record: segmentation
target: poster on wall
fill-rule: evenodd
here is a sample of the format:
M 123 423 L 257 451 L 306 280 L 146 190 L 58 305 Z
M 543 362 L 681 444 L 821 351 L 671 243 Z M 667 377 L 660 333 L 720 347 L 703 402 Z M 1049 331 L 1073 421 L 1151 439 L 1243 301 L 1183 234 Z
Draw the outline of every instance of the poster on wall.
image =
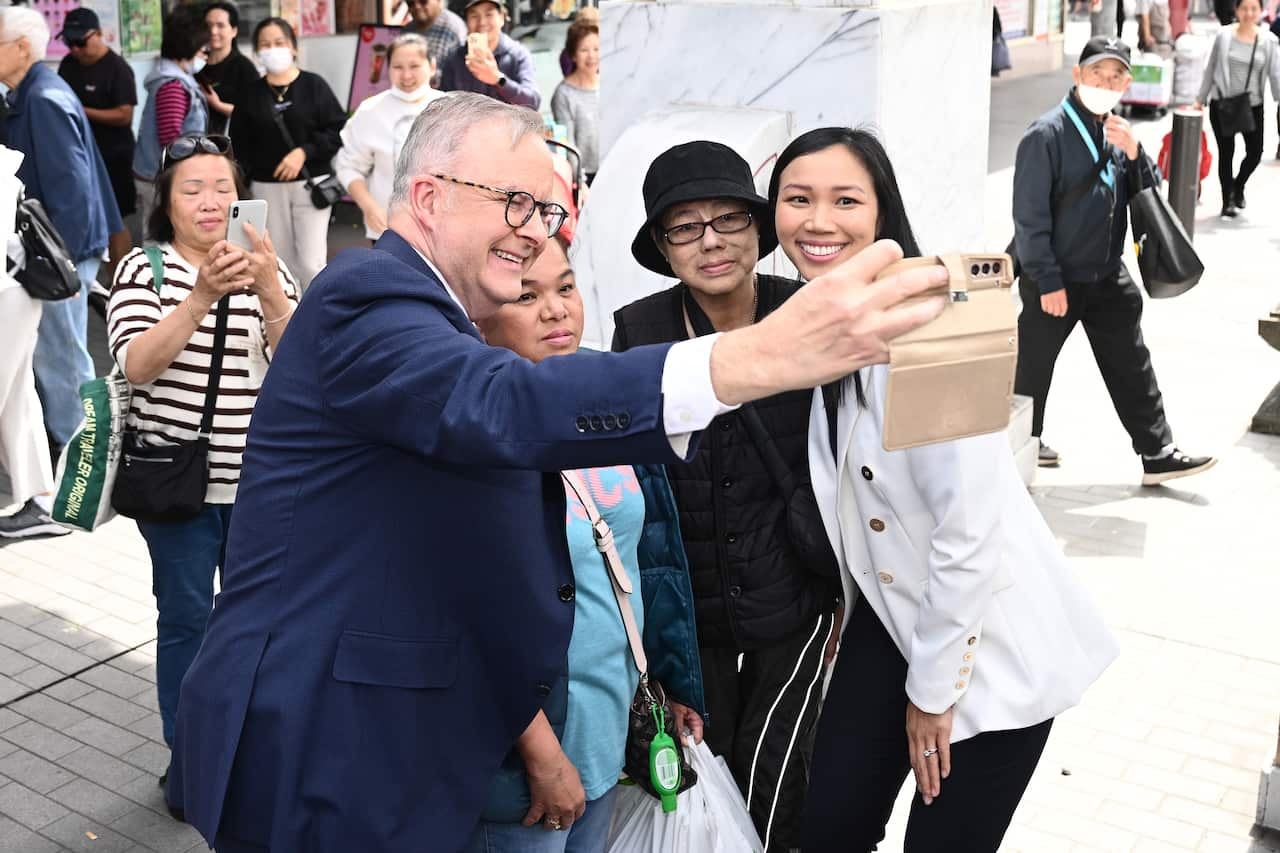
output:
M 378 0 L 334 0 L 335 4 L 336 26 L 336 33 L 357 33 L 362 22 L 378 20 Z
M 409 22 L 410 17 L 407 0 L 380 0 L 381 12 L 379 20 L 382 25 L 402 26 Z
M 1025 37 L 1031 35 L 1030 20 L 1030 10 L 1031 0 L 995 0 L 994 5 L 998 11 L 1000 18 L 1004 37 L 1008 40 Z
M 347 107 L 348 113 L 352 113 L 364 99 L 389 88 L 390 84 L 386 62 L 387 50 L 392 41 L 401 34 L 400 27 L 364 24 L 359 27 L 353 72 Z
M 300 32 L 299 0 L 272 0 L 272 12 L 274 16 L 282 18 L 289 23 L 296 33 Z
M 55 36 L 62 31 L 66 14 L 73 9 L 80 7 L 91 9 L 98 15 L 104 41 L 111 50 L 119 52 L 121 48 L 120 43 L 117 0 L 33 0 L 31 7 L 42 13 L 48 25 L 51 38 L 46 53 L 46 59 L 59 59 L 67 54 L 66 45 Z
M 119 11 L 122 53 L 128 58 L 143 58 L 157 55 L 161 46 L 162 24 L 162 14 L 160 0 L 119 0 Z
M 334 0 L 309 0 L 303 5 L 300 15 L 300 22 L 299 35 L 303 37 L 314 36 L 326 36 L 334 34 L 335 20 L 335 14 Z

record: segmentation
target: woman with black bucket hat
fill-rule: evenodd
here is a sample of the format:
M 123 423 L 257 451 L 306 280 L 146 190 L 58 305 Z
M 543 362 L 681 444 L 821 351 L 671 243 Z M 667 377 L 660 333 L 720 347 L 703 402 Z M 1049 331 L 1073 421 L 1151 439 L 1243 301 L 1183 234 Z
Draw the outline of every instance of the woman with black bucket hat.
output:
M 809 485 L 806 440 L 812 393 L 801 391 L 775 395 L 716 418 L 708 427 L 692 462 L 667 465 L 692 578 L 707 711 L 706 737 L 713 751 L 725 758 L 743 792 L 755 824 L 769 852 L 798 847 L 799 818 L 807 783 L 808 754 L 818 714 L 822 677 L 834 650 L 839 590 L 838 569 Z M 727 145 L 697 140 L 671 148 L 653 161 L 642 185 L 647 216 L 632 245 L 633 256 L 645 268 L 680 280 L 675 286 L 616 311 L 613 349 L 680 340 L 751 325 L 779 306 L 799 287 L 799 283 L 754 272 L 758 261 L 778 245 L 768 202 L 757 193 L 749 165 Z M 696 732 L 702 722 L 689 709 L 677 708 L 686 727 Z

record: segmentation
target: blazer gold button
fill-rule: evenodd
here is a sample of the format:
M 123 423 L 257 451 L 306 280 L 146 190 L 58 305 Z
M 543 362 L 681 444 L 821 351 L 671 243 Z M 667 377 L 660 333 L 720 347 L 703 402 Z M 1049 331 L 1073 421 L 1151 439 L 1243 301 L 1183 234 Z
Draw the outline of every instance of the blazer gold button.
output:
M 959 690 L 963 690 L 967 684 L 963 681 L 957 681 L 955 685 L 955 689 Z
M 966 653 L 962 656 L 964 661 L 971 661 L 973 658 L 973 653 Z
M 872 518 L 869 523 L 870 528 L 876 532 L 883 532 L 885 529 L 885 523 L 881 520 L 877 518 Z
M 959 671 L 959 675 L 968 675 L 970 671 L 970 668 L 966 666 L 967 667 L 961 667 Z
M 970 647 L 971 646 L 975 645 L 977 641 L 977 636 L 972 636 L 968 638 L 967 643 Z
M 864 466 L 861 469 L 861 474 L 865 480 L 869 481 L 873 480 L 873 472 L 868 467 Z
M 894 579 L 891 573 L 885 572 L 881 572 L 877 574 L 879 579 L 882 583 L 891 584 Z

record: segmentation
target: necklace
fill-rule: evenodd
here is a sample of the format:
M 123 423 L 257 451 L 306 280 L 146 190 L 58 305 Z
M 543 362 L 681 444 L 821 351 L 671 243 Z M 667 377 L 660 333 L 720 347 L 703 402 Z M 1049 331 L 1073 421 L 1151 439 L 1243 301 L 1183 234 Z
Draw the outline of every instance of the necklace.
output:
M 273 84 L 268 83 L 278 103 L 282 103 L 292 85 L 292 81 L 281 87 L 279 87 Z

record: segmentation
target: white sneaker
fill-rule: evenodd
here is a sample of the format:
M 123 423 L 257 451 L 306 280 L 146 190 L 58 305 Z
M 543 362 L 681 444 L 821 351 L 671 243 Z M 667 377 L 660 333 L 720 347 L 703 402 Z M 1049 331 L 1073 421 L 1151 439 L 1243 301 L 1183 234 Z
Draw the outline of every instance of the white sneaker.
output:
M 27 501 L 19 511 L 11 515 L 0 518 L 0 537 L 10 539 L 47 535 L 54 536 L 68 534 L 70 530 L 55 522 L 51 518 L 37 503 L 34 498 Z

